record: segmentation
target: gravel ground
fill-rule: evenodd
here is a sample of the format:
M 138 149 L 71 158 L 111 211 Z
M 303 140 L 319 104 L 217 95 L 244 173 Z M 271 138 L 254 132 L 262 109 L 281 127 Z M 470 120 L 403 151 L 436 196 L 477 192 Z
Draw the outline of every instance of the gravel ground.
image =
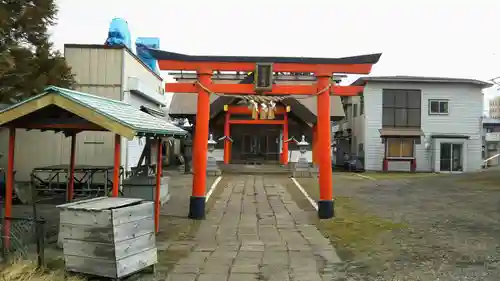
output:
M 487 171 L 479 173 L 455 175 L 437 175 L 419 178 L 384 177 L 380 180 L 370 180 L 344 174 L 334 176 L 334 190 L 339 202 L 350 201 L 348 208 L 355 212 L 361 212 L 374 224 L 392 224 L 401 226 L 374 233 L 367 232 L 364 242 L 369 241 L 370 251 L 361 250 L 343 254 L 345 275 L 337 280 L 496 280 L 500 280 L 500 173 L 496 171 Z M 314 196 L 316 188 L 312 180 L 301 180 L 302 185 Z M 349 227 L 362 229 L 367 220 L 359 219 Z M 346 207 L 335 220 L 345 220 Z M 338 247 L 338 252 L 343 253 L 342 247 Z M 358 245 L 348 245 L 355 249 Z

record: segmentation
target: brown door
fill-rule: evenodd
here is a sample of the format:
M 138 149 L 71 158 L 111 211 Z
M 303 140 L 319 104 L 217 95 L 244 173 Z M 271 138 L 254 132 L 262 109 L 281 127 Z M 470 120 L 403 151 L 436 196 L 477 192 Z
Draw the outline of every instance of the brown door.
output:
M 279 128 L 275 128 L 259 125 L 240 125 L 234 128 L 233 133 L 233 137 L 234 141 L 233 146 L 232 161 L 255 162 L 253 163 L 276 162 L 279 158 Z

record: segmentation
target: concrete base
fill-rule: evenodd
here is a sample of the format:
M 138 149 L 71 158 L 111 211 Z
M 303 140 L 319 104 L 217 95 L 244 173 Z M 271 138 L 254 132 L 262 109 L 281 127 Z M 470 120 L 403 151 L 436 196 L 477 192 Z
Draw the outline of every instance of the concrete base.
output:
M 218 166 L 216 158 L 212 156 L 209 156 L 207 159 L 207 175 L 213 176 L 217 176 L 221 175 L 221 171 L 219 167 Z
M 293 177 L 300 178 L 309 178 L 313 177 L 313 174 L 311 166 L 307 159 L 303 156 L 301 156 L 298 160 L 298 161 L 294 166 L 292 173 L 293 173 Z

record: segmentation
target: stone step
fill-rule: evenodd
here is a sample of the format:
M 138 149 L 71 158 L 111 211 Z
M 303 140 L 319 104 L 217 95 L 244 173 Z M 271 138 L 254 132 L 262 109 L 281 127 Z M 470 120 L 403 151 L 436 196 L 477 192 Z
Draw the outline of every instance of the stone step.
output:
M 261 165 L 256 165 L 230 164 L 228 165 L 220 164 L 220 168 L 224 173 L 229 174 L 248 174 L 252 175 L 265 174 L 276 174 L 291 175 L 291 171 L 289 167 L 286 167 L 278 165 L 271 165 L 267 164 Z

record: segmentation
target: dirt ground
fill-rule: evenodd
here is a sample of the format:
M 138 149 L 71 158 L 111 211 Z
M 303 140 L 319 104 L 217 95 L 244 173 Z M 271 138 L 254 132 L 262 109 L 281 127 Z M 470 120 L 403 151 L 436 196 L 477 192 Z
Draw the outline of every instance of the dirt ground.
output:
M 486 172 L 455 175 L 439 175 L 427 174 L 414 176 L 406 174 L 365 174 L 369 178 L 363 178 L 352 174 L 342 173 L 334 174 L 334 193 L 336 197 L 336 218 L 332 220 L 318 221 L 318 225 L 335 244 L 338 252 L 345 262 L 337 269 L 345 273 L 337 280 L 500 280 L 500 171 L 486 171 Z M 300 183 L 314 199 L 318 199 L 318 187 L 316 179 L 299 179 Z M 300 205 L 305 209 L 311 210 L 295 186 L 291 184 L 289 189 L 296 200 L 302 201 Z

